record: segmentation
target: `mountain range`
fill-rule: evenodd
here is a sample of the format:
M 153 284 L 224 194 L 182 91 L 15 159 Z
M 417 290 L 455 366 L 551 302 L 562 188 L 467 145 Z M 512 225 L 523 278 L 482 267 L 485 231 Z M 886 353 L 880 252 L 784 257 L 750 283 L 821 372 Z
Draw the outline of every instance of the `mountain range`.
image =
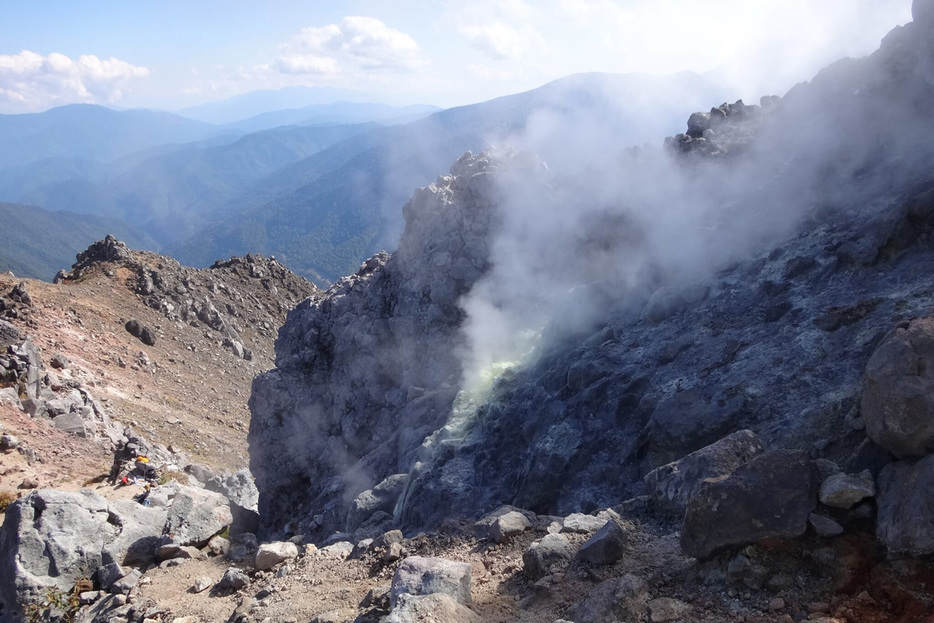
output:
M 149 243 L 131 235 L 144 248 L 165 252 L 190 265 L 207 266 L 218 258 L 252 251 L 274 255 L 299 274 L 324 285 L 356 269 L 362 260 L 381 248 L 394 248 L 403 223 L 400 208 L 414 188 L 426 185 L 445 172 L 443 165 L 469 150 L 481 151 L 495 144 L 513 143 L 538 151 L 545 159 L 566 157 L 563 146 L 535 143 L 536 130 L 546 124 L 598 122 L 607 147 L 639 143 L 673 130 L 688 111 L 724 96 L 716 85 L 692 73 L 669 76 L 590 74 L 571 76 L 528 92 L 438 112 L 427 106 L 396 107 L 362 103 L 319 104 L 267 113 L 218 125 L 153 111 L 115 111 L 95 106 L 69 106 L 34 115 L 0 117 L 0 136 L 15 144 L 0 159 L 0 200 L 61 211 L 122 221 L 130 231 L 147 232 Z M 24 267 L 28 276 L 48 276 L 48 266 L 39 271 Z M 63 253 L 58 262 L 65 268 L 71 256 Z

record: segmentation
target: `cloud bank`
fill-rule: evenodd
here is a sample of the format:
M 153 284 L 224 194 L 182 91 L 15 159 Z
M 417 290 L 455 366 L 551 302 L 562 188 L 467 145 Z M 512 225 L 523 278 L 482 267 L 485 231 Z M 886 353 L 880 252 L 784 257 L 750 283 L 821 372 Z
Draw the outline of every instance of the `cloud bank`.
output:
M 389 27 L 380 20 L 372 17 L 348 16 L 339 23 L 318 27 L 306 27 L 289 43 L 283 46 L 275 64 L 276 70 L 288 74 L 303 74 L 330 75 L 342 73 L 367 72 L 410 72 L 424 67 L 427 62 L 418 44 L 406 33 Z
M 0 111 L 5 113 L 38 111 L 54 106 L 75 103 L 107 103 L 119 100 L 134 81 L 144 78 L 150 74 L 150 69 L 115 58 L 102 59 L 94 55 L 83 55 L 75 59 L 59 53 L 52 53 L 47 56 L 26 50 L 14 55 L 0 55 Z

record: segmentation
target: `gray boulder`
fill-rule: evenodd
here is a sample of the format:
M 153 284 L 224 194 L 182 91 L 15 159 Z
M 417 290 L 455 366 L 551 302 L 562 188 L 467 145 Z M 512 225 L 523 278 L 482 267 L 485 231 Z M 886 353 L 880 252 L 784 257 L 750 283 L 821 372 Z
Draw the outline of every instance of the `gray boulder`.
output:
M 548 534 L 537 542 L 533 542 L 523 555 L 524 570 L 533 581 L 538 580 L 547 575 L 553 565 L 564 563 L 572 559 L 575 553 L 574 547 L 563 534 Z
M 868 436 L 878 444 L 900 458 L 925 455 L 934 451 L 934 379 L 924 372 L 934 368 L 934 317 L 914 319 L 905 326 L 898 327 L 883 340 L 873 353 L 866 367 L 866 384 L 863 392 L 861 409 Z
M 276 542 L 260 545 L 257 551 L 255 559 L 255 567 L 259 570 L 267 570 L 282 562 L 292 559 L 298 556 L 298 548 L 294 543 L 288 542 Z
M 442 593 L 435 593 L 430 595 L 418 596 L 407 594 L 401 595 L 387 618 L 385 619 L 386 623 L 484 623 L 484 619 L 450 596 Z
M 605 525 L 606 521 L 596 516 L 579 513 L 572 513 L 562 520 L 562 525 L 561 532 L 585 534 L 598 530 Z
M 732 434 L 675 462 L 660 467 L 648 473 L 644 479 L 647 491 L 655 505 L 662 510 L 675 514 L 683 514 L 690 499 L 696 494 L 704 480 L 729 475 L 738 467 L 764 451 L 763 444 L 755 434 L 747 429 Z
M 466 563 L 456 562 L 438 558 L 413 557 L 404 559 L 395 572 L 390 593 L 390 604 L 394 609 L 401 595 L 428 595 L 440 593 L 450 596 L 453 600 L 462 605 L 467 606 L 471 605 L 471 566 Z
M 181 485 L 168 510 L 163 535 L 170 538 L 175 544 L 202 547 L 215 535 L 232 524 L 233 519 L 227 498 L 218 493 Z
M 750 544 L 767 537 L 794 538 L 806 533 L 809 515 L 817 506 L 817 484 L 816 471 L 806 452 L 783 450 L 769 452 L 759 456 L 738 468 L 727 478 L 705 481 L 698 492 L 689 502 L 682 526 L 681 547 L 687 555 L 703 560 L 725 547 Z
M 492 522 L 489 532 L 489 538 L 496 543 L 502 543 L 511 538 L 523 532 L 531 527 L 531 523 L 527 517 L 518 511 L 511 511 L 498 517 Z
M 22 339 L 22 334 L 16 326 L 4 320 L 0 319 L 0 352 L 5 352 L 6 348 L 11 345 L 20 342 Z
M 154 561 L 154 549 L 158 546 L 167 515 L 166 510 L 158 507 L 145 507 L 131 500 L 117 500 L 109 505 L 109 521 L 120 528 L 119 534 L 113 541 L 103 548 L 104 564 L 112 562 L 122 565 L 145 565 Z
M 576 623 L 616 623 L 622 621 L 640 621 L 647 608 L 648 592 L 646 583 L 636 576 L 628 574 L 620 578 L 607 580 L 600 584 L 568 610 L 564 617 Z
M 589 538 L 580 548 L 578 552 L 578 557 L 593 564 L 604 565 L 611 564 L 622 558 L 629 539 L 628 534 L 618 522 L 611 520 L 606 522 L 604 526 Z
M 138 505 L 138 513 L 118 503 L 111 505 L 102 497 L 88 490 L 75 493 L 40 489 L 15 502 L 7 509 L 0 533 L 0 566 L 4 571 L 0 576 L 0 603 L 4 612 L 20 612 L 23 606 L 40 598 L 48 587 L 69 591 L 77 579 L 97 575 L 101 583 L 112 582 L 117 578 L 104 578 L 97 572 L 102 568 L 120 571 L 119 564 L 126 560 L 139 560 L 148 546 L 161 530 L 159 518 Z
M 821 485 L 819 492 L 819 499 L 824 505 L 834 508 L 847 509 L 851 508 L 863 500 L 874 496 L 876 492 L 875 484 L 870 472 L 866 471 L 858 475 L 851 475 L 840 473 L 829 476 Z
M 259 494 L 249 469 L 245 468 L 233 473 L 226 473 L 211 477 L 207 480 L 205 488 L 223 495 L 228 498 L 233 519 L 230 529 L 230 534 L 249 533 L 256 533 L 259 522 L 258 508 Z
M 922 556 L 934 553 L 934 509 L 930 503 L 934 498 L 934 455 L 915 461 L 905 461 L 890 464 L 883 469 L 878 480 L 878 498 L 877 536 L 892 555 Z

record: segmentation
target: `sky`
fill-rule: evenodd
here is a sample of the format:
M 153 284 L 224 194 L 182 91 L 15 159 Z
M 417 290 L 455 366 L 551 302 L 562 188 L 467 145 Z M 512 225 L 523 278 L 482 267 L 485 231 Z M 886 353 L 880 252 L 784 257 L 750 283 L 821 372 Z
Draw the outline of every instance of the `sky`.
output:
M 753 98 L 766 93 L 781 93 L 837 58 L 870 54 L 889 30 L 910 20 L 910 0 L 427 0 L 193 0 L 162 0 L 154 2 L 47 0 L 40 2 L 0 1 L 0 113 L 36 112 L 72 102 L 95 103 L 121 108 L 140 107 L 176 110 L 245 93 L 297 85 L 351 89 L 361 100 L 397 104 L 463 105 L 530 89 L 572 73 L 597 72 L 667 74 L 681 71 L 712 72 L 735 85 L 739 95 Z

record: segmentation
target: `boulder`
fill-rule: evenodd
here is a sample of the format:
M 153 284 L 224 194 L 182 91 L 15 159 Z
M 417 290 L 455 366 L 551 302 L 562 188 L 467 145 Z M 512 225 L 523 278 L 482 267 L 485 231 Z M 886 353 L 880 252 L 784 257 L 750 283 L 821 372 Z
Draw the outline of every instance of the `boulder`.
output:
M 704 480 L 729 475 L 738 467 L 764 451 L 763 444 L 755 434 L 748 430 L 741 430 L 690 454 L 684 458 L 651 471 L 644 478 L 646 489 L 654 504 L 661 510 L 675 514 L 683 514 L 690 499 L 696 494 Z
M 680 620 L 687 619 L 692 610 L 690 605 L 678 600 L 671 598 L 663 597 L 654 599 L 648 602 L 649 620 L 652 623 L 666 623 Z
M 689 502 L 682 525 L 681 546 L 687 555 L 703 560 L 725 547 L 750 544 L 765 538 L 795 538 L 806 533 L 809 515 L 817 506 L 817 485 L 816 470 L 805 451 L 780 450 L 766 453 L 737 468 L 730 476 L 704 482 L 699 491 Z
M 619 621 L 640 621 L 646 610 L 648 598 L 648 591 L 646 583 L 636 576 L 628 574 L 620 578 L 607 580 L 600 584 L 568 610 L 565 617 L 576 623 L 615 623 Z
M 221 494 L 228 498 L 233 519 L 230 529 L 230 534 L 249 533 L 254 533 L 258 530 L 259 516 L 257 511 L 259 496 L 252 475 L 246 467 L 233 473 L 228 473 L 209 477 L 205 485 L 207 489 Z
M 21 341 L 23 336 L 16 326 L 4 320 L 0 319 L 0 352 L 5 352 L 7 347 Z
M 821 503 L 832 508 L 847 509 L 851 508 L 864 499 L 875 496 L 876 490 L 875 484 L 870 472 L 866 471 L 858 475 L 851 475 L 840 473 L 829 476 L 822 484 L 819 491 L 819 498 Z
M 531 527 L 531 523 L 527 517 L 518 511 L 511 511 L 496 518 L 490 526 L 489 533 L 489 538 L 496 543 L 502 543 L 516 535 L 520 534 Z
M 878 480 L 878 498 L 877 536 L 892 555 L 922 556 L 934 553 L 934 508 L 931 503 L 934 498 L 934 455 L 915 461 L 904 461 L 890 464 L 883 469 Z
M 215 535 L 230 525 L 233 520 L 227 498 L 218 493 L 181 485 L 168 510 L 162 534 L 178 545 L 192 545 L 196 547 L 202 547 Z
M 905 326 L 898 327 L 881 342 L 870 358 L 866 368 L 865 388 L 862 395 L 861 409 L 868 437 L 899 458 L 925 455 L 934 451 L 934 378 L 925 372 L 934 369 L 934 316 L 913 320 Z
M 120 528 L 119 533 L 113 541 L 103 548 L 103 557 L 105 564 L 112 562 L 122 565 L 146 565 L 154 561 L 154 552 L 160 540 L 160 536 L 165 523 L 167 514 L 165 509 L 156 507 L 146 507 L 131 500 L 118 500 L 109 504 L 109 521 Z
M 606 521 L 597 517 L 580 513 L 574 513 L 563 519 L 562 524 L 561 532 L 585 534 L 598 530 L 606 524 Z
M 447 594 L 436 593 L 431 595 L 417 596 L 407 594 L 401 595 L 387 618 L 385 619 L 386 623 L 484 623 L 484 619 L 462 604 Z
M 125 330 L 145 344 L 150 346 L 154 345 L 156 341 L 155 332 L 149 327 L 134 319 L 130 319 L 125 325 Z
M 536 581 L 547 575 L 553 565 L 565 563 L 573 558 L 575 552 L 574 547 L 563 534 L 548 534 L 539 541 L 533 542 L 523 555 L 524 570 L 529 578 Z
M 255 567 L 259 570 L 267 570 L 282 562 L 292 559 L 298 556 L 298 548 L 294 543 L 288 542 L 276 542 L 260 545 L 257 551 L 255 559 Z
M 83 419 L 78 413 L 71 412 L 56 417 L 51 421 L 54 427 L 66 433 L 74 435 L 82 438 L 87 437 L 87 428 Z
M 235 567 L 229 567 L 225 572 L 216 587 L 220 590 L 228 590 L 235 591 L 245 587 L 249 584 L 249 578 L 245 572 Z
M 101 584 L 112 583 L 116 577 L 103 577 L 99 569 L 122 571 L 118 563 L 139 558 L 139 545 L 145 546 L 158 536 L 161 526 L 157 516 L 151 516 L 139 504 L 140 513 L 132 512 L 119 503 L 110 504 L 102 497 L 88 490 L 73 493 L 47 489 L 33 492 L 8 507 L 0 533 L 0 588 L 0 603 L 4 611 L 18 611 L 24 604 L 40 598 L 48 587 L 66 591 L 71 589 L 77 579 L 97 575 Z
M 471 566 L 466 563 L 456 562 L 438 558 L 413 557 L 404 559 L 397 569 L 393 578 L 390 596 L 391 605 L 394 609 L 401 595 L 429 595 L 439 593 L 448 595 L 461 605 L 467 606 L 471 605 Z
M 622 557 L 629 540 L 628 535 L 621 525 L 614 520 L 606 521 L 604 526 L 589 538 L 580 548 L 578 552 L 578 557 L 590 563 L 601 565 L 612 564 Z

